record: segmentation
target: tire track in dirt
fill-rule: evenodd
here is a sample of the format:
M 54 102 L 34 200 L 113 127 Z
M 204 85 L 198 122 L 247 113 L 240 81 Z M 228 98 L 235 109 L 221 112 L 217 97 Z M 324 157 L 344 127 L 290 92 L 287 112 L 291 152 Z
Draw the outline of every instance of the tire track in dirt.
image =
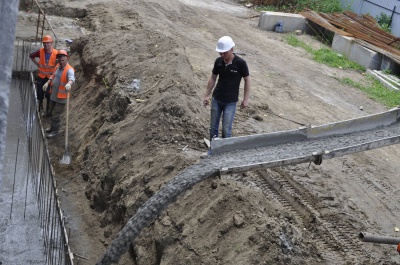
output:
M 361 186 L 366 188 L 367 192 L 374 194 L 377 199 L 382 203 L 381 205 L 387 209 L 393 216 L 399 216 L 400 211 L 400 207 L 397 206 L 396 202 L 400 201 L 400 196 L 396 192 L 397 190 L 391 187 L 385 183 L 381 180 L 377 179 L 375 175 L 364 174 L 360 169 L 358 169 L 356 165 L 350 164 L 345 161 L 344 164 L 345 168 L 345 172 L 349 177 L 349 178 L 357 183 Z
M 321 201 L 279 169 L 273 171 L 267 170 L 258 170 L 255 175 L 249 173 L 246 178 L 233 178 L 238 181 L 251 188 L 257 187 L 268 197 L 281 204 L 284 209 L 296 218 L 299 223 L 299 227 L 322 230 L 317 234 L 324 234 L 324 237 L 315 238 L 315 242 L 318 246 L 323 259 L 330 262 L 330 264 L 343 264 L 350 259 L 358 259 L 362 256 L 367 256 L 366 253 L 362 253 L 360 243 L 350 236 L 354 234 L 354 229 L 343 221 L 337 218 L 330 220 L 330 215 L 326 217 L 319 212 L 319 208 L 326 208 Z

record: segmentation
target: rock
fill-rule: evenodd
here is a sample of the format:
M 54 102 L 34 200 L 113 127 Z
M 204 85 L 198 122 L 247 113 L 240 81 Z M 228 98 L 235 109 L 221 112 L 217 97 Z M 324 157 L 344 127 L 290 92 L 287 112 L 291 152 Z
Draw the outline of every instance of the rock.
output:
M 263 121 L 263 117 L 259 115 L 256 115 L 252 118 L 258 121 Z
M 213 181 L 211 185 L 212 188 L 215 189 L 218 187 L 218 183 L 214 181 Z
M 237 227 L 242 227 L 244 224 L 244 214 L 240 212 L 236 212 L 233 217 L 234 226 Z
M 160 221 L 163 226 L 171 226 L 172 223 L 170 217 L 166 215 L 166 216 L 163 217 L 161 221 Z
M 171 165 L 166 165 L 162 168 L 169 170 L 174 170 L 175 168 L 175 166 L 170 164 Z

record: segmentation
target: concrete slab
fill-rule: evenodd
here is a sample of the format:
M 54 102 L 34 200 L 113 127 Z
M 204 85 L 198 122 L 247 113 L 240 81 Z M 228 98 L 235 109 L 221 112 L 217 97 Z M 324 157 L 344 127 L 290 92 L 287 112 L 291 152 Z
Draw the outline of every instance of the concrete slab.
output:
M 355 62 L 367 69 L 379 70 L 381 68 L 382 60 L 382 54 L 369 49 L 353 41 L 355 39 L 348 37 L 335 33 L 332 44 L 332 49 L 346 56 L 350 60 Z
M 273 31 L 275 30 L 275 26 L 278 22 L 282 22 L 282 32 L 293 32 L 297 30 L 306 31 L 306 18 L 298 14 L 283 13 L 279 12 L 262 11 L 260 15 L 259 20 L 258 27 L 264 30 Z

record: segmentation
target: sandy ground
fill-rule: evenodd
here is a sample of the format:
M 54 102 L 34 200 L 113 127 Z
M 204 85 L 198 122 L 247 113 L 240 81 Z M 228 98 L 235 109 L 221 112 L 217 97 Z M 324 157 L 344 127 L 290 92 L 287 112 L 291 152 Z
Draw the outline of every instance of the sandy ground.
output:
M 218 55 L 214 50 L 219 36 L 230 35 L 236 43 L 235 49 L 248 63 L 252 80 L 250 108 L 237 113 L 233 132 L 234 136 L 296 129 L 302 124 L 318 125 L 385 111 L 385 107 L 371 100 L 360 91 L 339 82 L 344 76 L 358 82 L 368 82 L 364 75 L 355 71 L 331 68 L 314 62 L 304 50 L 287 45 L 282 34 L 258 30 L 257 12 L 232 1 L 122 1 L 109 3 L 95 0 L 65 2 L 60 0 L 42 3 L 49 13 L 71 18 L 54 18 L 53 28 L 64 38 L 73 39 L 70 62 L 76 69 L 77 82 L 73 89 L 70 111 L 70 144 L 73 160 L 70 166 L 60 166 L 57 162 L 64 152 L 62 135 L 48 142 L 62 191 L 61 195 L 71 233 L 72 250 L 80 256 L 78 264 L 95 264 L 121 228 L 140 206 L 168 181 L 188 167 L 200 161 L 200 154 L 206 150 L 203 140 L 208 134 L 209 111 L 200 104 L 215 59 Z M 400 260 L 394 246 L 360 243 L 357 236 L 360 231 L 398 237 L 395 228 L 399 226 L 398 146 L 391 146 L 380 149 L 324 161 L 320 166 L 304 164 L 208 179 L 196 185 L 166 209 L 152 225 L 144 229 L 118 264 L 399 264 Z M 35 31 L 30 20 L 21 15 L 17 29 L 17 37 L 31 39 Z M 310 36 L 300 35 L 300 39 L 316 47 L 323 46 Z M 131 85 L 134 79 L 140 79 L 140 89 L 134 89 Z M 64 25 L 73 24 L 69 32 Z

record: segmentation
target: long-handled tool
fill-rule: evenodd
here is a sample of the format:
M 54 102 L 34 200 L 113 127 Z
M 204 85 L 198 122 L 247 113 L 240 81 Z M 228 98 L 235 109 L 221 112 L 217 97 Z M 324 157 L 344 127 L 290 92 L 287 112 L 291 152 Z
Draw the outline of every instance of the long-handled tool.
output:
M 63 156 L 60 160 L 60 164 L 64 164 L 66 165 L 70 164 L 71 160 L 71 156 L 68 150 L 68 125 L 69 107 L 69 93 L 67 94 L 66 111 L 66 120 L 65 137 L 65 151 Z

